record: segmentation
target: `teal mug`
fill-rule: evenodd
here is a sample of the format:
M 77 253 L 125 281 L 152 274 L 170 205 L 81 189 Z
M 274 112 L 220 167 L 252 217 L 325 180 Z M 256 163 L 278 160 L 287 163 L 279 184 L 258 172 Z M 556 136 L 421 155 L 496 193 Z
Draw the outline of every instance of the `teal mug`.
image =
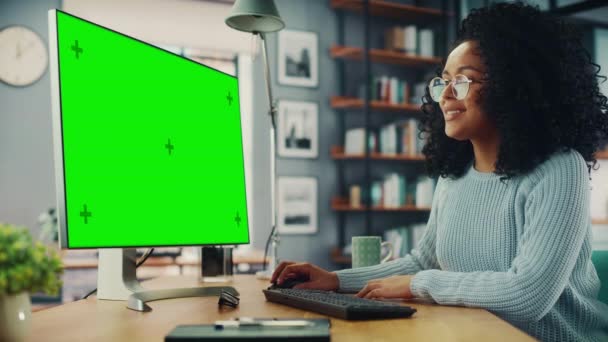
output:
M 380 236 L 356 236 L 352 238 L 352 268 L 371 266 L 386 262 L 392 257 L 393 251 L 393 245 L 389 242 L 382 242 Z M 386 256 L 382 259 L 382 247 L 386 247 L 388 251 Z

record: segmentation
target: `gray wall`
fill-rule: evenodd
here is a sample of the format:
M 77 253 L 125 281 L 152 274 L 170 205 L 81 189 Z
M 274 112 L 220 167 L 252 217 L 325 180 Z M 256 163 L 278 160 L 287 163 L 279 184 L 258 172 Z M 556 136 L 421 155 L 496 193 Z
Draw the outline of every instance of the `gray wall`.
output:
M 0 82 L 0 221 L 30 227 L 36 234 L 37 228 L 37 218 L 40 213 L 55 205 L 54 173 L 52 156 L 50 90 L 49 72 L 48 68 L 42 78 L 33 85 L 21 88 L 12 87 Z M 0 4 L 0 28 L 15 24 L 27 26 L 39 34 L 48 43 L 47 24 L 47 9 L 60 8 L 61 0 L 38 0 L 34 1 L 2 0 Z
M 332 43 L 337 42 L 337 27 L 335 15 L 329 6 L 329 1 L 315 0 L 313 1 L 276 1 L 278 9 L 286 24 L 286 29 L 312 31 L 318 33 L 319 45 L 319 86 L 315 88 L 295 87 L 280 85 L 277 80 L 278 60 L 277 34 L 269 34 L 269 49 L 273 94 L 276 99 L 311 101 L 317 102 L 319 106 L 319 158 L 313 159 L 279 158 L 277 164 L 278 176 L 312 176 L 318 179 L 318 201 L 319 231 L 313 235 L 282 235 L 278 253 L 280 259 L 310 261 L 326 268 L 333 267 L 329 259 L 329 251 L 337 242 L 336 217 L 330 209 L 330 201 L 336 190 L 336 165 L 329 155 L 329 146 L 338 144 L 341 138 L 336 135 L 338 114 L 329 107 L 329 97 L 333 94 L 337 94 L 338 87 L 335 61 L 329 57 L 329 49 Z M 270 187 L 270 172 L 268 103 L 263 75 L 263 64 L 260 54 L 254 64 L 254 131 L 253 136 L 254 150 L 253 165 L 255 181 L 253 185 L 254 197 L 253 210 L 255 211 L 254 224 L 256 228 L 254 240 L 257 248 L 263 248 L 271 228 Z

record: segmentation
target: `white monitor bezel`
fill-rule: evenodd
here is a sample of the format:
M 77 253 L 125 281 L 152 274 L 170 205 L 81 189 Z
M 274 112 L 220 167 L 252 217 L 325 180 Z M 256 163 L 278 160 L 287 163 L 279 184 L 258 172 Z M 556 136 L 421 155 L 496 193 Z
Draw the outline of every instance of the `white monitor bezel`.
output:
M 57 206 L 56 211 L 57 216 L 59 243 L 61 248 L 69 248 L 67 240 L 66 210 L 65 203 L 64 163 L 63 156 L 63 142 L 61 130 L 61 102 L 59 82 L 59 69 L 57 41 L 57 9 L 52 9 L 48 11 L 49 35 L 49 65 L 51 89 L 51 106 L 52 110 L 53 142 L 56 193 L 56 202 Z

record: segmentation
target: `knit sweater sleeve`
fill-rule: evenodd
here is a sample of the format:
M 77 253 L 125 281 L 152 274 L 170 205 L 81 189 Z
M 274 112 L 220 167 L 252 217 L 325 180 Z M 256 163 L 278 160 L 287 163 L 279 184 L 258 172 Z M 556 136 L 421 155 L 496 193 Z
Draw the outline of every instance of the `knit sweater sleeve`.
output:
M 518 252 L 507 272 L 482 271 L 465 273 L 433 270 L 419 272 L 413 277 L 410 288 L 414 296 L 431 299 L 440 304 L 479 307 L 492 311 L 509 320 L 524 322 L 539 321 L 553 306 L 566 286 L 577 259 L 590 223 L 589 212 L 590 193 L 587 167 L 580 154 L 568 153 L 549 160 L 534 171 L 538 176 L 531 187 L 523 210 L 525 218 L 524 229 L 518 241 Z
M 401 258 L 377 265 L 352 269 L 347 269 L 336 272 L 339 279 L 339 287 L 340 291 L 349 292 L 354 292 L 358 291 L 364 287 L 368 281 L 382 278 L 394 275 L 399 275 L 414 274 L 422 270 L 439 268 L 435 252 L 437 204 L 444 191 L 444 180 L 440 177 L 437 183 L 434 194 L 429 219 L 425 230 L 416 249 L 412 249 L 411 253 Z

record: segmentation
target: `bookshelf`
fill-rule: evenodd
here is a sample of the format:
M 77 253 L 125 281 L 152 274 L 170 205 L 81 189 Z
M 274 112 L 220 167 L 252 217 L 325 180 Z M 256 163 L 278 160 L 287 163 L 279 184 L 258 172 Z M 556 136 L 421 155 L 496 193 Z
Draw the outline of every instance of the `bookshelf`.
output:
M 410 179 L 422 175 L 423 156 L 412 151 L 418 150 L 408 141 L 408 153 L 400 153 L 406 149 L 401 145 L 397 153 L 379 153 L 378 145 L 385 143 L 378 135 L 374 150 L 368 144 L 371 131 L 388 124 L 421 118 L 421 105 L 409 103 L 410 91 L 402 88 L 400 84 L 391 88 L 399 93 L 397 101 L 391 94 L 389 102 L 384 96 L 382 100 L 372 99 L 372 80 L 380 68 L 394 78 L 398 75 L 404 75 L 408 85 L 425 81 L 426 73 L 441 65 L 442 59 L 436 54 L 443 55 L 446 49 L 448 18 L 454 15 L 448 11 L 448 3 L 452 4 L 451 8 L 455 8 L 455 2 L 442 1 L 439 9 L 421 6 L 425 1 L 418 1 L 411 5 L 391 1 L 373 0 L 329 0 L 331 8 L 335 11 L 338 21 L 338 41 L 329 48 L 329 54 L 336 63 L 339 79 L 337 94 L 329 98 L 330 105 L 338 114 L 338 133 L 343 139 L 348 128 L 364 128 L 362 148 L 364 153 L 345 154 L 345 146 L 331 146 L 329 155 L 337 164 L 337 178 L 339 186 L 330 204 L 338 219 L 338 245 L 329 254 L 336 264 L 350 264 L 350 257 L 343 256 L 341 250 L 346 244 L 348 225 L 352 221 L 354 228 L 363 229 L 365 235 L 378 235 L 379 229 L 386 229 L 384 215 L 403 215 L 407 222 L 426 222 L 431 208 L 413 206 L 410 189 L 403 195 L 401 185 L 397 186 L 400 202 L 408 204 L 387 207 L 372 205 L 370 191 L 372 183 L 379 175 L 388 170 L 387 174 L 398 174 Z M 386 48 L 380 41 L 379 31 L 372 32 L 372 20 L 376 20 L 381 30 L 394 23 L 393 27 L 412 25 L 433 32 L 435 49 L 424 56 Z M 350 41 L 346 44 L 347 26 L 361 24 L 363 28 L 363 42 L 358 44 Z M 363 193 L 360 206 L 354 207 L 350 205 L 348 187 L 353 184 L 359 185 Z M 353 78 L 363 80 L 358 96 L 352 96 L 347 89 Z M 346 72 L 348 63 L 356 63 L 356 73 Z M 408 139 L 395 138 L 399 144 L 404 144 Z M 359 215 L 356 222 L 350 215 Z M 378 65 L 374 74 L 373 65 Z M 345 18 L 348 13 L 349 21 Z

